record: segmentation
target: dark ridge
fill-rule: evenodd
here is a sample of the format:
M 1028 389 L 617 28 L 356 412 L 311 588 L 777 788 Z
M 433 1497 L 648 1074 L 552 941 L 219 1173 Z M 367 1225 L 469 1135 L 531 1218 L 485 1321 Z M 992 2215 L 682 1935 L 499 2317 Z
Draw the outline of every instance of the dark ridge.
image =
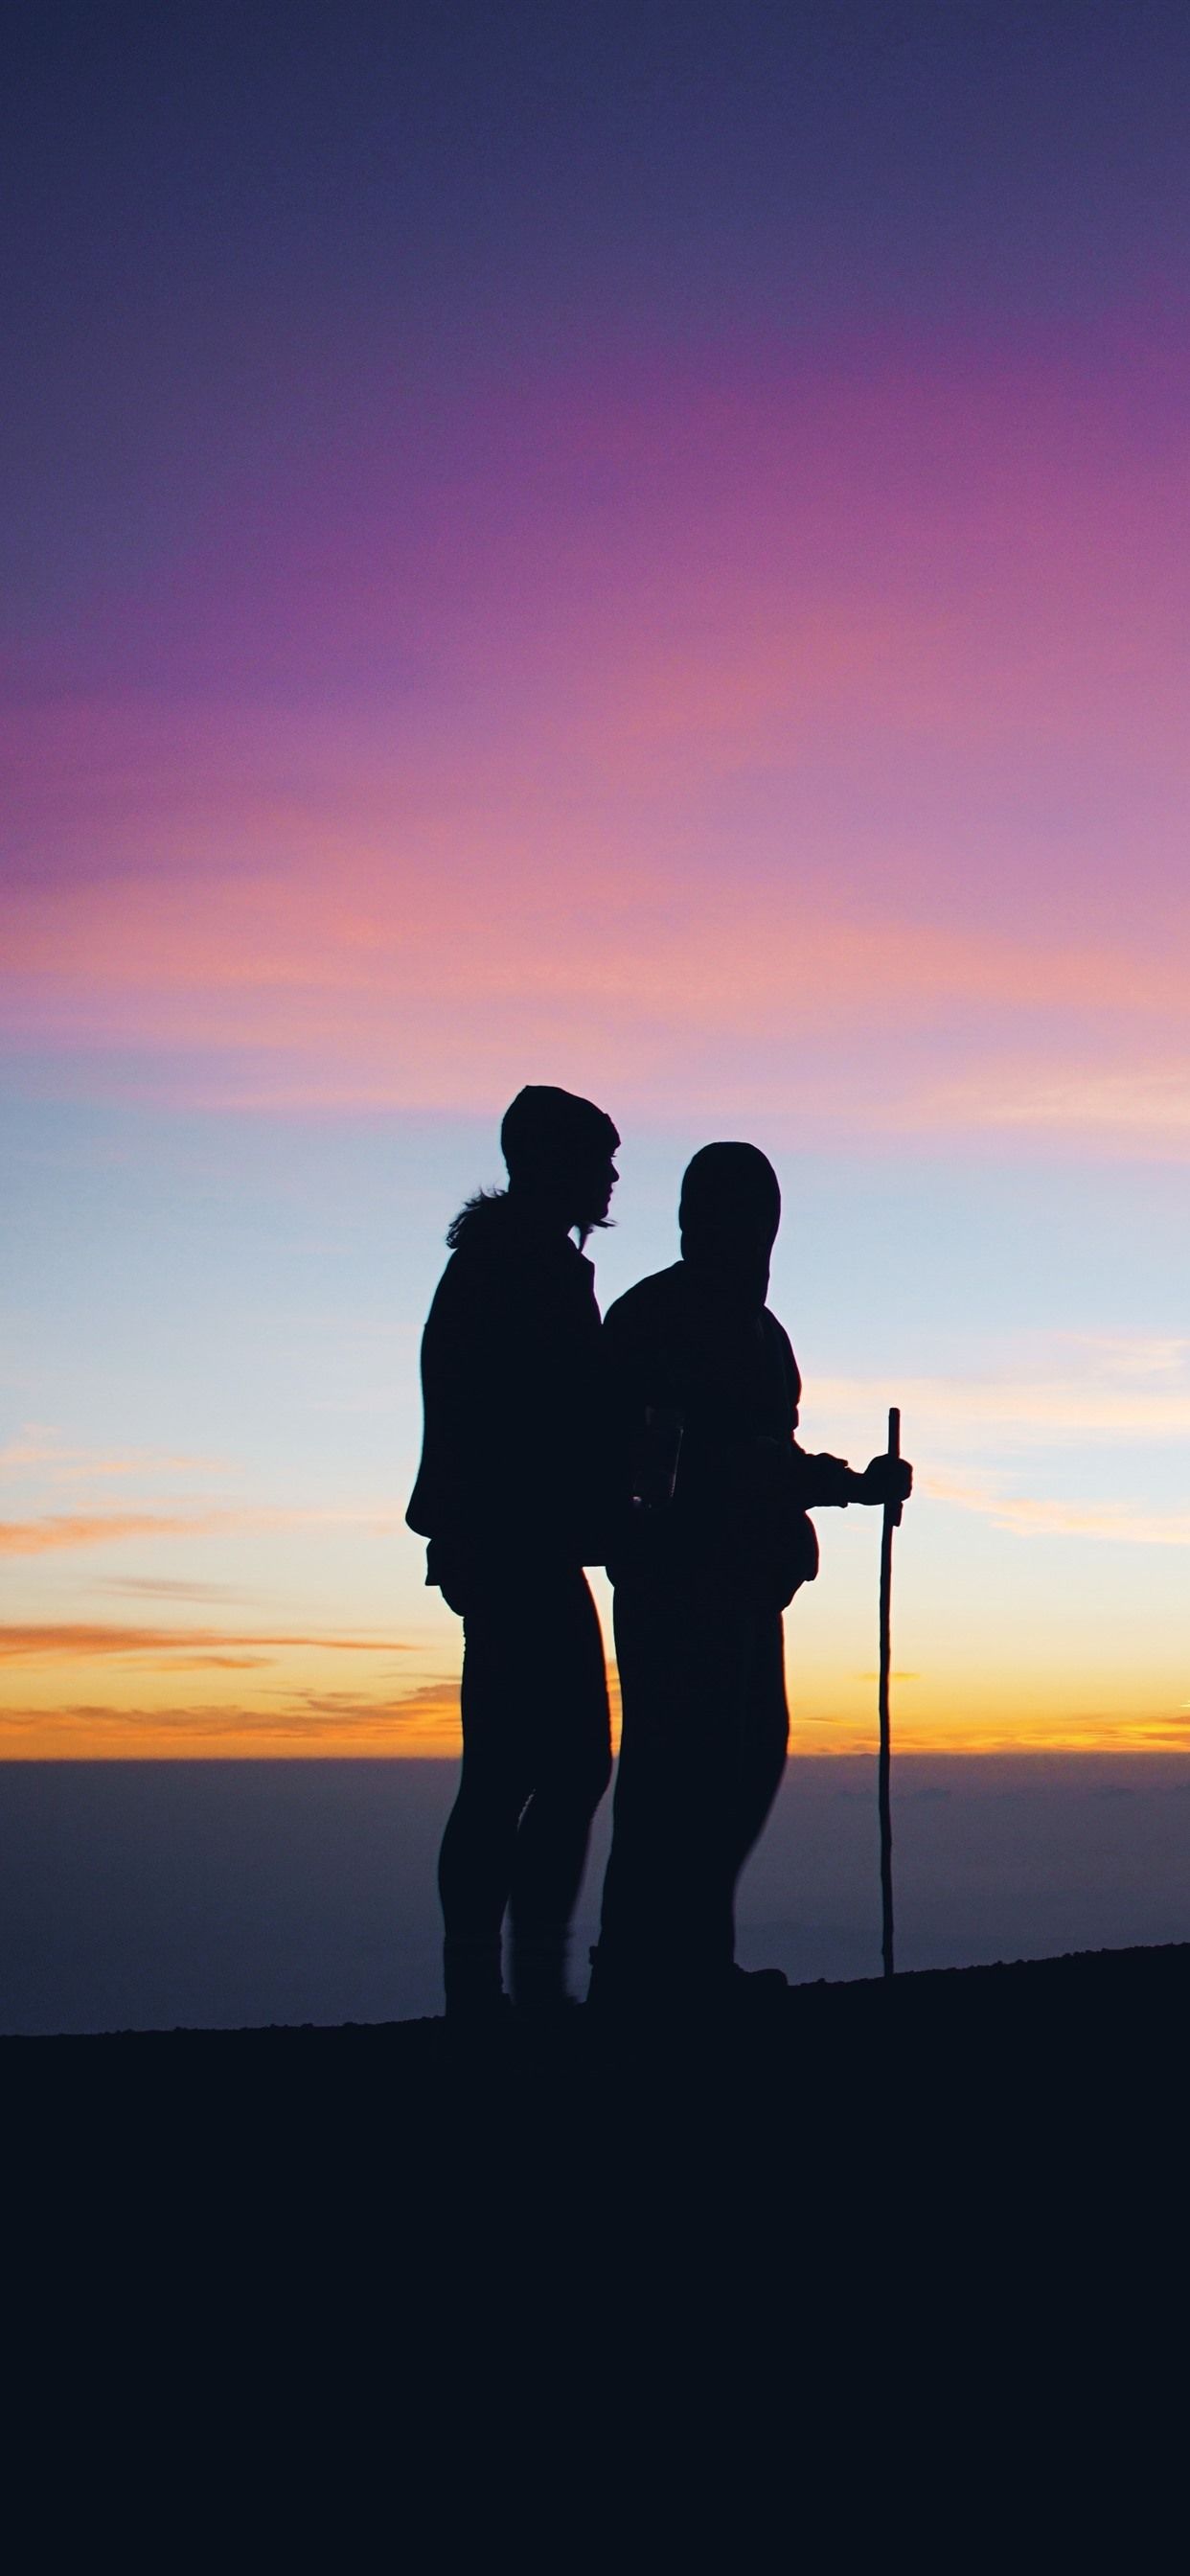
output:
M 512 2022 L 492 2040 L 463 2039 L 443 2021 L 5 2041 L 11 2341 L 30 2371 L 68 2369 L 88 2405 L 182 2450 L 187 2482 L 201 2434 L 204 2483 L 226 2504 L 233 2455 L 257 2483 L 273 2549 L 303 2521 L 308 2483 L 333 2460 L 336 2516 L 367 2498 L 395 2517 L 390 2546 L 428 2513 L 434 2565 L 488 2544 L 493 2513 L 541 2515 L 555 2479 L 566 2491 L 543 2554 L 514 2564 L 583 2565 L 588 2542 L 622 2552 L 623 2479 L 662 2530 L 649 2564 L 697 2555 L 708 2515 L 729 2515 L 714 2552 L 726 2566 L 769 2563 L 740 2533 L 755 2515 L 781 2518 L 783 2554 L 842 2569 L 885 2528 L 886 2482 L 918 2481 L 908 2511 L 918 2536 L 959 2477 L 968 2487 L 951 2566 L 1002 2509 L 1034 2516 L 1048 2480 L 1067 2518 L 1099 2494 L 1099 2463 L 1068 2489 L 1070 2447 L 1109 2423 L 1113 2459 L 1142 2382 L 1149 2424 L 1162 2401 L 1158 2356 L 1180 2311 L 1180 2176 L 1190 1944 L 798 1988 L 731 2021 L 624 2026 L 578 2010 L 553 2029 Z M 322 2563 L 371 2563 L 339 2534 Z
M 973 2016 L 1010 2014 L 1023 2037 L 1040 2012 L 1108 2009 L 1125 2001 L 1144 2010 L 1190 1985 L 1190 1943 L 1064 1954 L 1055 1958 L 903 1972 L 891 1984 L 880 1978 L 795 1984 L 777 1999 L 718 2020 L 691 2022 L 676 2008 L 643 2023 L 576 2010 L 559 2023 L 546 2019 L 539 2028 L 512 2015 L 492 2039 L 462 2028 L 457 2034 L 436 2016 L 394 2023 L 280 2024 L 222 2030 L 190 2029 L 3 2037 L 0 2046 L 10 2076 L 63 2071 L 72 2060 L 95 2054 L 110 2073 L 169 2048 L 172 2063 L 188 2050 L 210 2056 L 230 2049 L 241 2060 L 252 2045 L 383 2049 L 387 2062 L 412 2070 L 432 2048 L 448 2066 L 472 2056 L 514 2070 L 526 2054 L 573 2066 L 589 2050 L 606 2066 L 607 2052 L 647 2042 L 685 2053 L 748 2046 L 782 2061 L 813 2030 L 850 2031 L 858 2018 L 876 2029 L 896 2018 L 959 2017 L 951 2037 Z

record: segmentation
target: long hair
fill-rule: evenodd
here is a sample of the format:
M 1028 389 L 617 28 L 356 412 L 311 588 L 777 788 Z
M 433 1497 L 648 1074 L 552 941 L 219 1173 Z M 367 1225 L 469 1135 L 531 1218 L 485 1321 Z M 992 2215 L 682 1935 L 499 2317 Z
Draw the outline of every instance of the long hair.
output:
M 446 1243 L 452 1251 L 457 1249 L 471 1222 L 481 1210 L 508 1201 L 508 1192 L 506 1188 L 481 1189 L 466 1200 L 449 1225 L 446 1234 Z
M 466 1200 L 449 1225 L 445 1237 L 449 1250 L 456 1250 L 477 1222 L 482 1225 L 491 1221 L 487 1212 L 506 1205 L 509 1200 L 508 1188 L 481 1189 Z M 616 1222 L 608 1216 L 588 1224 L 576 1224 L 580 1249 L 584 1246 L 592 1230 L 608 1230 Z

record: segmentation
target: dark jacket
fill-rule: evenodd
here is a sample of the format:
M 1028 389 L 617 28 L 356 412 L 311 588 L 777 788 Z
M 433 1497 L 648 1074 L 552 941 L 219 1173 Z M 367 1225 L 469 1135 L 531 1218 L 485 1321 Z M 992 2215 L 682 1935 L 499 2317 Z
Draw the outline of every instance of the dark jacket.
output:
M 475 1573 L 498 1580 L 516 1570 L 604 1563 L 611 1482 L 611 1454 L 600 1326 L 592 1265 L 567 1237 L 548 1234 L 521 1215 L 514 1198 L 501 1195 L 468 1210 L 433 1301 L 421 1346 L 425 1425 L 421 1466 L 406 1518 L 430 1542 L 427 1581 L 440 1582 L 449 1595 Z
M 618 1582 L 718 1584 L 779 1609 L 818 1568 L 817 1540 L 806 1514 L 815 1503 L 845 1503 L 855 1481 L 844 1461 L 806 1453 L 795 1440 L 802 1382 L 788 1336 L 773 1314 L 730 1299 L 682 1262 L 641 1281 L 610 1308 L 604 1329 L 623 1485 L 638 1493 L 649 1488 L 650 1413 L 681 1419 L 681 1442 L 672 1502 L 638 1508 L 610 1569 Z

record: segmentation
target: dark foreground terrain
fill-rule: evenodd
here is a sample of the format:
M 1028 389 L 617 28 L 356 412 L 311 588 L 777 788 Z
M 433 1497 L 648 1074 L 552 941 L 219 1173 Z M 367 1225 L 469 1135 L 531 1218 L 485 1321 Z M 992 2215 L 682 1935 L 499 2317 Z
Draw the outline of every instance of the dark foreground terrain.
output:
M 113 2460 L 138 2463 L 129 2494 L 168 2468 L 197 2515 L 236 2486 L 235 2530 L 254 2562 L 281 2563 L 283 2523 L 331 2511 L 428 2515 L 431 2552 L 448 2565 L 479 2543 L 525 2556 L 528 2512 L 544 2563 L 569 2564 L 601 2531 L 669 2564 L 696 2539 L 749 2565 L 748 2514 L 786 2515 L 785 2558 L 815 2522 L 814 2565 L 848 2564 L 869 2521 L 908 2516 L 918 2545 L 964 2561 L 979 2534 L 1024 2513 L 1013 2549 L 1066 2556 L 1073 2510 L 1109 2518 L 1125 2457 L 1131 2551 L 1183 2400 L 1190 1945 L 805 1989 L 716 2026 L 620 2029 L 579 2010 L 553 2032 L 511 2025 L 490 2041 L 461 2041 L 442 2023 L 4 2041 L 13 2299 L 8 2342 L 44 2416 L 96 2437 L 106 2514 Z M 342 2526 L 331 2560 L 352 2565 L 375 2553 Z M 964 2492 L 962 2531 L 946 2524 L 954 2484 Z

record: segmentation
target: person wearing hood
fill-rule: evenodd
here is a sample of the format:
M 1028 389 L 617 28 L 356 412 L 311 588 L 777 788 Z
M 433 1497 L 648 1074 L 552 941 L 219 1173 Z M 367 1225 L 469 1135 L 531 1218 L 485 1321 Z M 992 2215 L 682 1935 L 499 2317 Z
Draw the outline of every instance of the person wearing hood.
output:
M 575 1244 L 607 1221 L 619 1138 L 611 1119 L 590 1103 L 553 1087 L 530 1086 L 510 1105 L 500 1132 L 509 1188 L 469 1200 L 447 1232 L 451 1255 L 431 1306 L 422 1345 L 424 1452 L 406 1520 L 428 1540 L 427 1577 L 464 1621 L 462 1777 L 438 1862 L 448 2015 L 485 2016 L 502 2008 L 502 1924 L 510 1911 L 513 2001 L 532 2010 L 565 2001 L 568 1928 L 585 1864 L 591 1820 L 611 1777 L 610 1735 L 603 1638 L 583 1567 L 607 1559 L 614 1486 L 601 1338 L 592 1264 Z
M 860 1474 L 832 1455 L 808 1455 L 797 1442 L 801 1381 L 789 1338 L 766 1304 L 771 1254 L 782 1210 L 777 1176 L 764 1154 L 747 1143 L 715 1143 L 696 1153 L 684 1176 L 680 1200 L 681 1260 L 640 1282 L 608 1311 L 604 1332 L 625 1482 L 633 1496 L 623 1539 L 609 1568 L 615 1585 L 615 1632 L 623 1711 L 623 1732 L 598 1947 L 593 1953 L 592 2003 L 639 2006 L 742 1996 L 757 1986 L 734 1962 L 734 1899 L 738 1877 L 765 1824 L 783 1775 L 788 1743 L 782 1613 L 800 1586 L 818 1572 L 812 1507 L 904 1498 L 913 1483 L 908 1464 L 880 1456 Z M 780 1970 L 757 1972 L 764 1987 L 784 1987 Z

